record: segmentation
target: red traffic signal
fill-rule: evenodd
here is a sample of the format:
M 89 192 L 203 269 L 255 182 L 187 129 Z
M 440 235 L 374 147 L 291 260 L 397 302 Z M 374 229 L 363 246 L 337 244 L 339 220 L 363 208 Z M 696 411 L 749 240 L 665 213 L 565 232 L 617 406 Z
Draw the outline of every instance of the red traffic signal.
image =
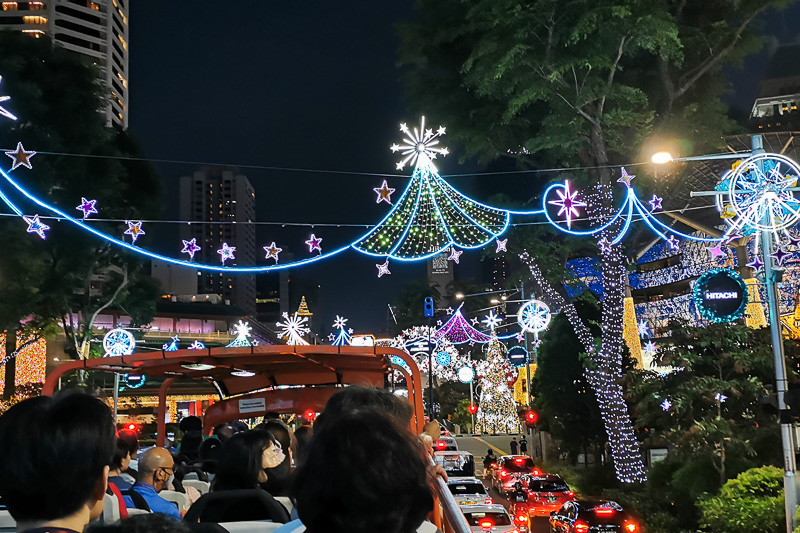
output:
M 476 405 L 472 404 L 470 404 L 468 409 L 470 414 L 476 414 L 478 409 Z
M 311 422 L 315 421 L 316 417 L 316 412 L 311 409 L 309 409 L 305 411 L 303 417 L 307 420 Z
M 538 420 L 538 415 L 533 411 L 527 411 L 525 414 L 525 422 L 528 427 L 533 427 L 536 423 Z

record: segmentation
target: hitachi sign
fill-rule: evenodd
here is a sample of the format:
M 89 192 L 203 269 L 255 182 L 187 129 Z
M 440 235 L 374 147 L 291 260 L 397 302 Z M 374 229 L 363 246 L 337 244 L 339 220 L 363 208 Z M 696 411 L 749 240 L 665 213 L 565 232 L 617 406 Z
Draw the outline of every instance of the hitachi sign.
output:
M 735 299 L 739 297 L 739 293 L 732 291 L 726 292 L 705 292 L 705 299 L 710 300 L 720 300 Z

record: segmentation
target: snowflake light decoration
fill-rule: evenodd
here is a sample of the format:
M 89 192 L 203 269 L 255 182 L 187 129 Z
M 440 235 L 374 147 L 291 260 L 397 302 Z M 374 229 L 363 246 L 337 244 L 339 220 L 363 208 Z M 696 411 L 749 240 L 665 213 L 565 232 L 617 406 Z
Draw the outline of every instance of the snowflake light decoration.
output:
M 484 320 L 482 322 L 486 324 L 487 327 L 493 330 L 502 323 L 502 319 L 491 310 Z
M 640 320 L 637 325 L 638 333 L 638 334 L 641 338 L 645 338 L 649 336 L 650 334 L 650 329 L 648 325 L 644 320 Z
M 288 345 L 309 345 L 302 337 L 310 332 L 310 329 L 307 327 L 308 317 L 300 317 L 295 312 L 291 317 L 284 311 L 283 315 L 284 322 L 277 322 L 276 325 L 281 329 L 279 337 L 286 339 Z
M 540 333 L 546 329 L 551 319 L 551 312 L 548 306 L 543 302 L 539 300 L 532 300 L 525 303 L 518 312 L 518 321 L 521 327 L 525 331 L 535 333 Z
M 132 354 L 135 348 L 135 339 L 132 333 L 122 328 L 116 328 L 107 332 L 103 339 L 103 345 L 105 356 L 119 356 Z
M 226 347 L 247 347 L 252 346 L 250 339 L 252 328 L 249 324 L 250 323 L 239 320 L 237 324 L 234 325 L 234 332 L 236 336 Z

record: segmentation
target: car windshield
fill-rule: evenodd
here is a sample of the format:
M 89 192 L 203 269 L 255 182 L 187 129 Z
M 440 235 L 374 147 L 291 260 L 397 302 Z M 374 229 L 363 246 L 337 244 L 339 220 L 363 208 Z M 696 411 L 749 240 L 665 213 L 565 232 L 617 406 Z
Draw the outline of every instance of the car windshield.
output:
M 509 515 L 506 513 L 497 511 L 499 512 L 472 512 L 464 513 L 467 520 L 470 526 L 480 526 L 483 521 L 491 522 L 495 526 L 502 526 L 511 525 L 511 521 Z
M 569 488 L 565 482 L 553 482 L 542 480 L 533 480 L 529 483 L 528 490 L 534 492 L 568 492 Z
M 482 484 L 478 483 L 468 483 L 464 484 L 449 484 L 448 486 L 452 494 L 457 495 L 480 494 L 486 494 L 486 489 Z
M 504 462 L 503 468 L 510 472 L 528 472 L 534 465 L 532 458 L 515 458 L 512 460 L 508 460 Z

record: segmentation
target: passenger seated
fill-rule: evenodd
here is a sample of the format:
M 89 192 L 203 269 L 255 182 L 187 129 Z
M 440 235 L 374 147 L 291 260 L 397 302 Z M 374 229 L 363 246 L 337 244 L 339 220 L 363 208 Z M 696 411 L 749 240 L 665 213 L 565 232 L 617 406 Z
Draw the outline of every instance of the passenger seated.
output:
M 122 477 L 122 473 L 128 469 L 131 460 L 129 447 L 127 441 L 117 437 L 114 453 L 110 465 L 109 478 L 109 482 L 117 486 L 121 491 L 130 489 L 133 485 L 128 480 Z
M 114 426 L 110 409 L 98 399 L 85 395 L 72 393 L 51 397 L 43 396 L 26 400 L 10 408 L 0 419 L 0 496 L 17 525 L 17 532 L 38 533 L 58 531 L 64 533 L 82 532 L 89 522 L 98 518 L 102 514 L 109 469 L 115 443 Z
M 139 448 L 138 437 L 135 430 L 131 430 L 123 429 L 118 431 L 118 438 L 126 442 L 130 455 L 130 462 L 127 470 L 123 471 L 121 475 L 125 480 L 132 484 L 136 482 L 138 475 L 138 452 Z
M 211 486 L 211 494 L 203 496 L 198 502 L 203 504 L 203 510 L 196 519 L 205 522 L 216 522 L 266 520 L 285 522 L 289 520 L 289 515 L 285 508 L 267 492 L 259 487 L 268 480 L 265 469 L 277 467 L 284 460 L 284 455 L 271 434 L 262 430 L 250 430 L 235 434 L 224 443 L 218 464 L 217 473 Z M 264 504 L 253 505 L 248 501 L 238 501 L 227 498 L 213 498 L 214 494 L 228 491 L 260 491 L 256 499 Z M 187 514 L 187 520 L 195 516 L 191 508 Z
M 130 508 L 142 508 L 142 499 L 150 512 L 161 513 L 180 519 L 180 514 L 176 505 L 158 496 L 158 492 L 167 489 L 174 473 L 174 464 L 172 456 L 165 448 L 151 448 L 143 455 L 139 465 L 139 479 L 130 490 L 123 494 L 126 506 Z
M 87 533 L 191 533 L 192 531 L 187 524 L 175 520 L 165 515 L 157 513 L 147 513 L 133 516 L 113 525 L 94 526 L 89 529 Z
M 299 518 L 277 529 L 275 533 L 297 533 L 303 531 L 311 533 L 414 533 L 423 523 L 427 514 L 433 509 L 433 496 L 429 485 L 422 446 L 412 434 L 383 412 L 360 408 L 355 412 L 346 412 L 334 415 L 327 413 L 322 423 L 317 424 L 304 462 L 295 473 L 290 490 L 296 501 Z
M 292 472 L 292 456 L 296 443 L 292 430 L 284 423 L 277 419 L 267 419 L 256 428 L 268 431 L 273 435 L 280 445 L 285 457 L 283 461 L 275 467 L 266 469 L 267 481 L 261 484 L 262 488 L 274 496 L 284 496 L 288 494 L 289 483 Z

